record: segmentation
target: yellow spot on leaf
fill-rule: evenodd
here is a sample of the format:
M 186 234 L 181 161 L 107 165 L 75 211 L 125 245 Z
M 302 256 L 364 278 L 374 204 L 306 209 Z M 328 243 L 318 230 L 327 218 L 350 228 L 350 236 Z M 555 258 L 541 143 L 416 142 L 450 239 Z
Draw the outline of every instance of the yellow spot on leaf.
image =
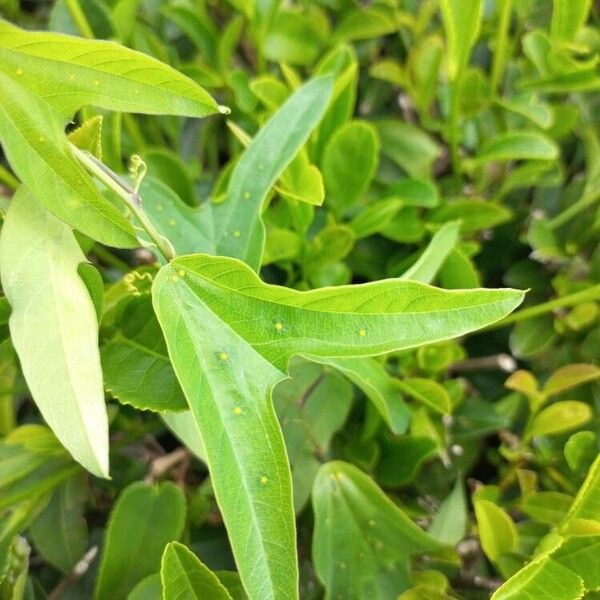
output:
M 237 238 L 239 238 L 241 236 L 241 232 L 238 230 L 236 230 L 233 232 L 233 236 Z
M 16 74 L 18 75 L 22 75 L 23 73 L 23 69 L 19 68 L 16 69 Z
M 156 209 L 158 212 L 162 212 L 163 210 L 163 206 L 162 204 L 158 204 L 156 205 Z
M 267 477 L 266 476 L 262 476 L 260 480 L 260 482 L 262 485 L 266 485 L 268 482 L 269 481 Z
M 366 335 L 366 331 L 365 329 L 361 329 L 358 331 L 358 335 L 361 337 L 365 337 Z
M 100 85 L 100 81 L 98 80 L 94 80 L 94 85 L 98 86 Z
M 180 277 L 184 277 L 186 273 L 185 270 L 181 269 L 179 271 L 178 269 L 178 274 Z
M 174 219 L 170 219 L 169 218 L 168 223 L 170 226 L 174 226 L 176 225 L 176 221 Z
M 171 277 L 171 281 L 175 283 L 176 282 L 177 282 L 179 278 L 178 279 L 177 275 L 174 275 Z
M 251 195 L 249 191 L 247 191 L 243 193 L 243 198 L 247 200 L 250 199 Z
M 274 323 L 274 327 L 277 332 L 281 332 L 283 329 L 283 323 L 282 323 L 278 321 Z
M 45 142 L 46 140 L 45 136 L 42 135 L 38 137 L 38 141 L 41 142 Z
M 229 356 L 227 352 L 220 352 L 219 355 L 219 359 L 222 361 L 227 361 L 229 358 Z
M 75 79 L 75 75 L 71 74 L 70 76 L 69 74 L 69 80 L 74 81 Z
M 235 407 L 233 410 L 234 414 L 238 415 L 242 414 L 242 409 L 239 407 Z

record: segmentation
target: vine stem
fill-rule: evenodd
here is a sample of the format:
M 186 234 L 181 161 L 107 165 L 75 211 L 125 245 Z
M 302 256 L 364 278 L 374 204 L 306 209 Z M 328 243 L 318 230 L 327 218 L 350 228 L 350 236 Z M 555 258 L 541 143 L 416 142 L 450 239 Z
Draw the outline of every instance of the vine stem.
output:
M 548 313 L 560 308 L 578 305 L 582 303 L 596 300 L 600 300 L 600 284 L 597 284 L 584 290 L 531 307 L 523 309 L 510 315 L 499 321 L 488 326 L 480 331 L 488 331 L 508 326 L 523 321 Z
M 123 200 L 139 222 L 163 257 L 168 261 L 174 259 L 174 251 L 170 243 L 156 229 L 152 223 L 148 218 L 142 206 L 141 199 L 137 191 L 128 184 L 129 183 L 116 174 L 100 161 L 87 151 L 83 151 L 70 143 L 71 150 L 75 158 L 93 175 L 102 182 L 105 186 L 113 191 Z

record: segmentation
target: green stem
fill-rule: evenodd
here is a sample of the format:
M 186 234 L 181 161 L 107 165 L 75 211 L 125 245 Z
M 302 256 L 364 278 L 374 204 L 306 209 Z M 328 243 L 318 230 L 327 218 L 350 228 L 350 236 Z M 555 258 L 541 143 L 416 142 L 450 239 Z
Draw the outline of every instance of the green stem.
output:
M 600 199 L 600 188 L 587 191 L 580 199 L 554 218 L 548 222 L 548 227 L 552 230 L 559 228 L 583 211 L 592 206 Z
M 123 179 L 113 172 L 101 162 L 88 152 L 81 150 L 72 144 L 70 144 L 72 153 L 89 172 L 96 177 L 108 188 L 115 192 L 118 196 L 124 200 L 127 206 L 135 216 L 148 235 L 150 239 L 168 262 L 174 257 L 174 252 L 171 245 L 156 229 L 147 216 L 141 205 L 141 199 L 136 191 Z
M 504 327 L 548 313 L 560 308 L 572 306 L 596 300 L 600 300 L 600 284 L 597 284 L 584 290 L 528 308 L 520 310 L 489 326 L 479 331 L 488 331 Z
M 459 151 L 460 133 L 458 124 L 459 118 L 459 105 L 460 93 L 462 82 L 462 73 L 457 73 L 455 80 L 450 83 L 450 110 L 449 121 L 450 129 L 449 136 L 451 161 L 453 172 L 453 178 L 456 188 L 456 193 L 460 192 L 461 182 L 461 164 Z
M 7 169 L 0 164 L 0 183 L 2 183 L 14 191 L 17 189 L 20 184 L 19 180 Z
M 512 7 L 512 0 L 500 0 L 499 5 L 499 22 L 497 30 L 496 41 L 494 52 L 494 58 L 492 68 L 491 81 L 490 86 L 493 94 L 496 94 L 499 84 L 503 74 L 506 62 L 506 55 L 509 37 L 508 33 L 510 22 Z
M 82 36 L 88 39 L 94 39 L 94 33 L 78 1 L 79 0 L 65 0 L 66 5 L 73 20 Z

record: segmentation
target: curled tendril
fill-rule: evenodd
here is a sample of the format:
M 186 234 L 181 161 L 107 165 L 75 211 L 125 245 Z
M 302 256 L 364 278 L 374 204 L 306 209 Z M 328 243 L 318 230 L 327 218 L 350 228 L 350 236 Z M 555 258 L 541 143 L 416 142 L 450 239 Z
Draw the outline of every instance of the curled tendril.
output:
M 133 179 L 133 192 L 137 195 L 142 181 L 147 171 L 147 165 L 139 155 L 132 155 L 130 161 L 129 172 Z

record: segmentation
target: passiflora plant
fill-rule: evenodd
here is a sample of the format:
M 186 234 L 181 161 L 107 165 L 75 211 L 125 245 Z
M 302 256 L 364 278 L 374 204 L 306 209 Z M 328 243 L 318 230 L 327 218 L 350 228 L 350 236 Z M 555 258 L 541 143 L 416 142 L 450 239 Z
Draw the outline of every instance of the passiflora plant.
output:
M 378 467 L 377 481 L 391 488 L 410 480 L 420 463 L 433 456 L 450 464 L 441 428 L 428 414 L 448 417 L 460 402 L 460 386 L 420 375 L 393 376 L 419 347 L 421 365 L 430 365 L 458 347 L 447 342 L 502 321 L 524 300 L 524 290 L 507 288 L 484 289 L 470 257 L 477 249 L 459 237 L 507 221 L 512 213 L 500 204 L 462 198 L 442 205 L 428 174 L 439 155 L 437 145 L 413 124 L 386 118 L 373 123 L 353 118 L 359 67 L 351 42 L 385 35 L 409 23 L 392 1 L 343 14 L 332 48 L 306 77 L 292 66 L 312 63 L 289 37 L 300 26 L 311 53 L 313 19 L 325 18 L 316 6 L 301 14 L 272 3 L 231 2 L 235 13 L 220 37 L 206 7 L 166 3 L 161 15 L 199 49 L 202 62 L 171 68 L 168 53 L 148 32 L 143 45 L 131 24 L 139 3 L 111 3 L 116 38 L 132 46 L 94 38 L 107 13 L 101 2 L 58 2 L 52 17 L 57 29 L 78 28 L 81 35 L 27 30 L 0 19 L 0 141 L 7 165 L 1 176 L 13 193 L 3 201 L 4 219 L 0 239 L 3 339 L 1 364 L 19 365 L 22 381 L 49 429 L 35 423 L 17 427 L 6 409 L 0 456 L 0 584 L 16 598 L 35 591 L 27 577 L 25 541 L 18 533 L 30 527 L 37 547 L 64 574 L 93 560 L 75 534 L 49 544 L 54 519 L 71 518 L 64 531 L 77 531 L 86 482 L 81 466 L 95 477 L 127 482 L 118 454 L 132 438 L 166 427 L 210 473 L 190 502 L 197 520 L 214 493 L 238 573 L 210 569 L 185 544 L 186 498 L 178 485 L 133 483 L 122 492 L 111 514 L 93 587 L 95 598 L 210 598 L 292 599 L 300 597 L 296 523 L 312 489 L 314 518 L 313 565 L 327 598 L 394 598 L 411 587 L 415 598 L 450 598 L 432 574 L 415 580 L 409 562 L 425 553 L 434 564 L 457 563 L 453 546 L 464 537 L 464 488 L 458 478 L 427 533 L 368 476 L 373 437 L 384 430 L 382 447 L 392 458 Z M 441 0 L 439 17 L 447 40 L 447 128 L 437 127 L 448 147 L 449 189 L 460 196 L 463 176 L 475 178 L 489 164 L 524 160 L 523 170 L 507 186 L 539 176 L 560 155 L 556 141 L 536 130 L 510 131 L 490 139 L 469 159 L 462 156 L 461 124 L 480 108 L 464 94 L 484 77 L 467 65 L 481 30 L 482 1 Z M 597 517 L 589 495 L 599 467 L 593 466 L 577 500 L 547 518 L 558 528 L 545 539 L 546 550 L 519 572 L 514 521 L 499 505 L 499 491 L 482 488 L 472 498 L 484 555 L 509 581 L 497 594 L 498 599 L 558 576 L 569 595 L 596 588 L 571 562 L 590 540 Z M 592 414 L 587 403 L 570 400 L 542 406 L 557 393 L 597 380 L 598 368 L 576 363 L 542 386 L 527 370 L 516 371 L 505 386 L 529 402 L 528 422 L 503 485 L 524 481 L 531 440 L 589 422 Z M 436 32 L 414 59 L 414 77 L 387 58 L 371 67 L 375 78 L 411 89 L 424 121 L 435 95 L 443 42 Z M 399 244 L 422 240 L 420 211 L 433 209 L 427 244 L 415 255 L 399 257 L 391 273 L 367 277 L 358 255 L 354 279 L 343 262 L 355 242 L 380 235 Z M 351 411 L 353 385 L 367 400 L 361 441 L 345 453 L 356 460 L 328 460 L 330 442 Z M 203 136 L 206 162 L 219 167 L 198 186 L 168 142 L 177 137 L 185 154 L 197 136 Z M 570 76 L 583 91 L 597 84 L 597 75 L 559 58 L 542 75 L 548 90 Z M 506 63 L 511 2 L 497 2 L 500 22 L 491 88 L 499 87 Z M 380 195 L 370 193 L 382 150 L 403 174 Z M 563 19 L 581 27 L 589 10 L 556 2 L 553 36 L 567 35 Z M 539 123 L 545 111 L 530 100 L 495 98 L 497 105 Z M 262 73 L 252 84 L 228 64 L 238 43 Z M 122 420 L 114 400 L 125 408 L 161 415 L 138 429 Z M 573 443 L 569 460 L 580 468 L 594 443 L 583 438 Z M 527 41 L 533 61 L 543 62 L 544 32 Z M 284 82 L 264 71 L 264 60 L 279 63 Z M 496 425 L 519 410 L 508 403 L 495 415 Z M 598 186 L 589 184 L 582 209 L 593 204 Z M 249 119 L 258 98 L 266 108 L 256 123 Z M 239 42 L 245 22 L 252 51 Z M 438 3 L 430 1 L 419 18 L 434 14 Z M 530 513 L 543 501 L 527 495 Z M 478 181 L 485 187 L 496 177 L 488 172 Z M 310 410 L 314 431 L 301 423 Z M 566 54 L 569 40 L 552 47 Z M 303 587 L 301 597 L 319 597 Z M 410 20 L 414 36 L 422 26 Z

